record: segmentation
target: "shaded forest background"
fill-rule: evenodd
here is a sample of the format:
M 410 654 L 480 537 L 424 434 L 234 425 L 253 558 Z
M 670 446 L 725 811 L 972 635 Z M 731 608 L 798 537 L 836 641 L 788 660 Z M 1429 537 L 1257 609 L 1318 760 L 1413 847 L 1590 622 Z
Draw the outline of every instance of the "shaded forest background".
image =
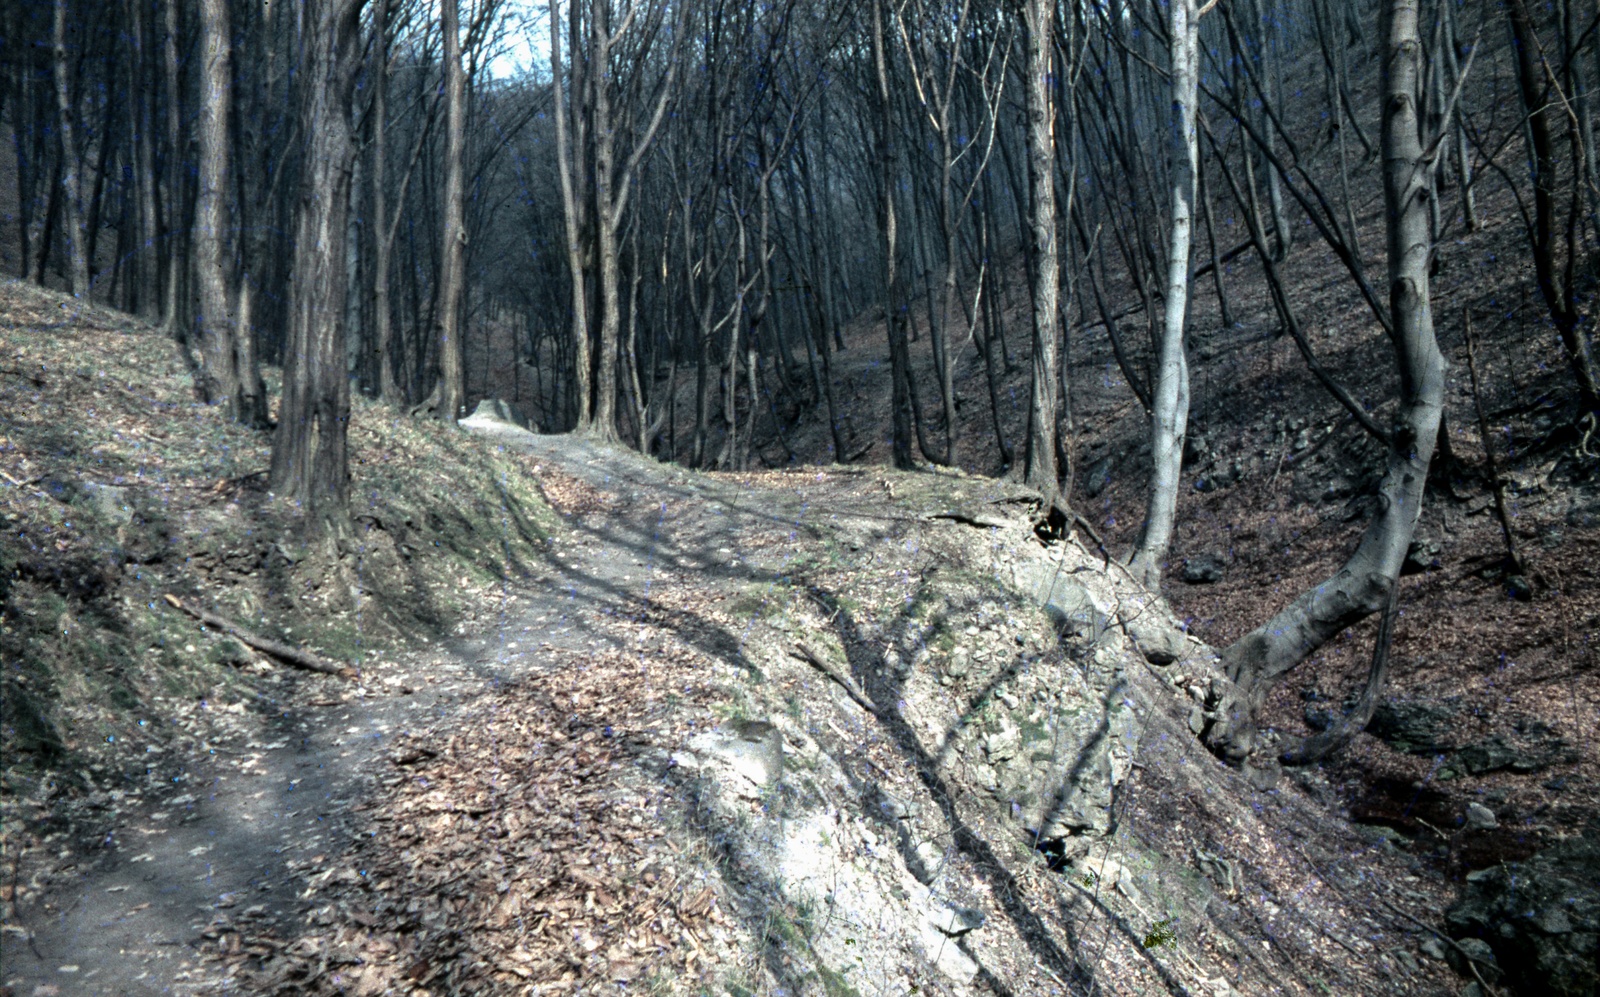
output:
M 0 162 L 4 264 L 20 277 L 160 322 L 193 372 L 198 396 L 272 438 L 270 487 L 337 531 L 350 499 L 345 436 L 353 390 L 452 423 L 482 397 L 506 398 L 544 431 L 588 433 L 697 468 L 736 470 L 809 462 L 939 464 L 1019 477 L 1041 493 L 1040 530 L 1083 529 L 1156 590 L 1177 566 L 1172 551 L 1217 523 L 1179 516 L 1200 497 L 1249 482 L 1282 500 L 1345 503 L 1366 531 L 1342 569 L 1247 635 L 1221 624 L 1237 698 L 1205 738 L 1234 761 L 1259 753 L 1252 719 L 1281 675 L 1366 616 L 1394 617 L 1399 574 L 1428 551 L 1414 534 L 1423 491 L 1489 494 L 1505 549 L 1490 573 L 1518 600 L 1558 585 L 1532 565 L 1515 523 L 1519 493 L 1592 480 L 1597 442 L 1592 306 L 1600 228 L 1594 119 L 1600 16 L 1573 3 L 1110 2 L 651 3 L 239 2 L 73 4 L 10 4 L 1 106 L 12 153 Z M 1371 716 L 1384 676 L 1388 626 L 1352 724 Z M 1501 471 L 1532 456 L 1547 464 L 1531 485 Z M 529 69 L 490 72 L 532 49 Z M 1581 489 L 1562 509 L 1586 523 Z

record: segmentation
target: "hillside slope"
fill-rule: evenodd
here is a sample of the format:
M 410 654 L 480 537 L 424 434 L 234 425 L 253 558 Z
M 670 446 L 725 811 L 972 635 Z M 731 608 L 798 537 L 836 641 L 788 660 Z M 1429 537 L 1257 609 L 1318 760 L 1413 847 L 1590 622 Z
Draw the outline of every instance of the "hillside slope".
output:
M 469 436 L 357 409 L 358 539 L 296 547 L 293 515 L 243 483 L 264 467 L 264 444 L 190 403 L 185 371 L 153 329 L 5 284 L 7 386 L 7 702 L 29 706 L 6 716 L 4 982 L 13 992 L 554 993 L 644 982 L 660 993 L 1448 993 L 1454 981 L 1426 927 L 1447 902 L 1442 883 L 1379 835 L 1347 825 L 1321 780 L 1253 786 L 1206 754 L 1191 735 L 1212 702 L 1210 651 L 1076 538 L 1043 546 L 1028 527 L 1034 500 L 1025 489 L 973 475 L 837 469 L 739 475 L 696 474 L 585 441 L 478 422 Z M 358 681 L 285 671 L 162 608 L 170 590 L 361 668 Z
M 1373 732 L 1325 768 L 1354 814 L 1402 834 L 1402 845 L 1452 881 L 1576 834 L 1600 816 L 1599 763 L 1588 736 L 1600 721 L 1600 434 L 1580 425 L 1561 345 L 1536 295 L 1528 293 L 1515 203 L 1502 188 L 1478 194 L 1483 227 L 1468 233 L 1451 221 L 1440 251 L 1434 298 L 1436 328 L 1449 364 L 1445 419 L 1450 449 L 1436 461 L 1403 590 L 1388 695 Z M 1197 282 L 1189 325 L 1192 403 L 1174 542 L 1163 596 L 1195 636 L 1223 648 L 1338 568 L 1366 527 L 1382 451 L 1319 384 L 1280 325 L 1256 263 L 1246 254 L 1224 268 L 1234 325 L 1222 327 L 1212 279 Z M 1142 520 L 1149 469 L 1149 423 L 1090 308 L 1091 320 L 1067 328 L 1073 506 L 1092 522 L 1117 557 L 1130 552 Z M 1332 253 L 1308 231 L 1283 267 L 1291 299 L 1321 364 L 1382 422 L 1394 396 L 1392 348 Z M 1320 651 L 1278 686 L 1266 708 L 1265 725 L 1291 738 L 1307 734 L 1365 680 L 1376 626 L 1370 619 Z M 867 316 L 851 324 L 833 365 L 859 462 L 887 462 L 889 453 L 889 374 L 882 322 Z M 958 465 L 971 473 L 1002 474 L 982 353 L 964 339 L 954 371 L 960 405 Z M 999 383 L 1000 427 L 1014 446 L 1023 432 L 1029 389 L 1026 281 L 1020 260 L 1010 259 L 1004 308 L 1011 361 Z M 794 424 L 761 430 L 763 461 L 828 464 L 833 456 L 820 412 L 791 409 Z M 1508 494 L 1514 534 L 1532 569 L 1527 579 L 1508 572 L 1478 425 L 1480 402 Z M 1381 190 L 1369 183 L 1357 213 L 1370 266 L 1382 258 Z M 926 413 L 937 412 L 931 347 L 924 333 L 911 349 Z M 1135 373 L 1144 375 L 1149 337 L 1137 308 L 1120 321 Z M 1479 396 L 1470 385 L 1462 310 L 1476 308 Z M 1469 802 L 1495 810 L 1499 826 L 1483 834 L 1461 834 Z M 1139 300 L 1130 287 L 1107 288 L 1112 307 Z M 1233 244 L 1240 227 L 1224 213 L 1218 244 Z M 943 432 L 930 414 L 929 440 L 942 446 Z M 925 308 L 913 307 L 913 326 L 926 331 Z

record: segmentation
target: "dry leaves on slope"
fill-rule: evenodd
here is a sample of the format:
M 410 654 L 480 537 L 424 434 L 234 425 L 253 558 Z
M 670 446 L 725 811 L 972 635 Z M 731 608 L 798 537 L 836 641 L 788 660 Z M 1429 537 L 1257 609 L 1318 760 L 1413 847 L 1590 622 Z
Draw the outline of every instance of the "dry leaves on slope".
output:
M 303 898 L 315 905 L 305 932 L 254 970 L 253 987 L 283 993 L 522 993 L 535 983 L 542 994 L 607 981 L 635 981 L 655 973 L 696 975 L 724 921 L 713 892 L 667 835 L 662 812 L 672 805 L 669 788 L 638 785 L 636 759 L 653 745 L 675 742 L 681 707 L 706 701 L 703 664 L 690 660 L 646 660 L 614 653 L 565 666 L 536 682 L 502 688 L 472 705 L 467 722 L 402 741 L 389 757 L 394 770 L 382 797 L 368 804 L 364 835 L 339 858 L 310 866 Z M 217 937 L 218 957 L 249 964 L 240 954 L 277 942 L 246 936 L 241 947 L 224 932 Z

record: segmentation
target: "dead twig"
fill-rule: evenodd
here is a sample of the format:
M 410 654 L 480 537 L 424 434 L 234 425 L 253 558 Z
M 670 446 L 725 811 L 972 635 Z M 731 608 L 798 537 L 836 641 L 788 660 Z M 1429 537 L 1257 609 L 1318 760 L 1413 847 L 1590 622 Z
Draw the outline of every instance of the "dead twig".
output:
M 31 478 L 25 479 L 19 479 L 0 469 L 0 476 L 12 484 L 18 487 L 32 487 L 42 480 L 42 475 L 37 475 Z
M 842 687 L 855 703 L 872 715 L 881 717 L 881 711 L 864 693 L 849 676 L 842 673 L 827 660 L 825 656 L 812 647 L 807 642 L 801 641 L 790 650 L 791 655 L 810 664 L 824 675 Z
M 1092 524 L 1082 515 L 1074 511 L 1073 520 L 1077 527 L 1083 530 L 1095 543 L 1105 562 L 1105 566 L 1109 568 L 1113 560 L 1105 542 Z
M 163 597 L 170 605 L 206 624 L 226 632 L 248 646 L 298 668 L 323 674 L 335 675 L 352 680 L 359 678 L 359 673 L 354 668 L 329 661 L 309 652 L 260 636 L 218 615 L 191 605 L 169 592 Z
M 1473 975 L 1485 993 L 1491 997 L 1498 997 L 1497 991 L 1488 984 L 1477 968 L 1479 960 L 1447 934 L 1408 913 L 1380 895 L 1378 899 L 1393 912 L 1436 936 L 1457 951 L 1465 960 Z

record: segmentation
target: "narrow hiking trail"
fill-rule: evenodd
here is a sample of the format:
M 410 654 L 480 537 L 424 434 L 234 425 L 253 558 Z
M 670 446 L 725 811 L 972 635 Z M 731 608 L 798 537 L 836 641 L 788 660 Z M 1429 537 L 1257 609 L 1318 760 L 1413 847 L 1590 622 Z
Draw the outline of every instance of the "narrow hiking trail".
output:
M 60 833 L 6 875 L 34 887 L 3 938 L 5 996 L 88 994 L 439 995 L 615 992 L 619 984 L 653 993 L 930 995 L 1140 993 L 1440 993 L 1447 968 L 1419 947 L 1427 931 L 1379 906 L 1441 911 L 1447 892 L 1396 852 L 1353 835 L 1316 784 L 1257 790 L 1206 753 L 1191 735 L 1206 698 L 1208 649 L 1182 634 L 1137 586 L 1075 539 L 1042 545 L 1028 526 L 1036 498 L 1016 484 L 955 473 L 832 467 L 748 474 L 696 474 L 593 441 L 468 420 L 482 445 L 517 450 L 561 525 L 523 575 L 484 592 L 452 635 L 369 661 L 358 683 L 274 669 L 237 702 L 194 702 L 169 718 L 200 750 L 151 761 L 149 785 L 130 784 L 73 838 Z
M 12 994 L 155 994 L 227 990 L 219 964 L 198 957 L 218 936 L 218 918 L 262 931 L 289 925 L 302 914 L 304 884 L 361 829 L 353 810 L 378 781 L 394 777 L 396 745 L 410 734 L 449 729 L 462 714 L 462 704 L 489 689 L 625 644 L 624 628 L 661 587 L 692 585 L 709 594 L 725 581 L 743 585 L 781 567 L 782 556 L 752 560 L 745 551 L 753 529 L 771 529 L 780 510 L 746 508 L 734 490 L 581 439 L 479 425 L 501 445 L 521 447 L 551 464 L 550 498 L 574 519 L 604 509 L 609 529 L 576 528 L 554 537 L 543 575 L 509 585 L 455 637 L 377 662 L 353 688 L 335 679 L 280 671 L 254 701 L 199 706 L 238 713 L 238 738 L 210 743 L 207 754 L 161 761 L 171 783 L 120 812 L 98 842 L 62 842 L 57 859 L 77 859 L 73 874 L 21 913 L 27 936 L 9 930 L 4 939 L 4 982 Z M 738 652 L 722 634 L 723 652 Z

